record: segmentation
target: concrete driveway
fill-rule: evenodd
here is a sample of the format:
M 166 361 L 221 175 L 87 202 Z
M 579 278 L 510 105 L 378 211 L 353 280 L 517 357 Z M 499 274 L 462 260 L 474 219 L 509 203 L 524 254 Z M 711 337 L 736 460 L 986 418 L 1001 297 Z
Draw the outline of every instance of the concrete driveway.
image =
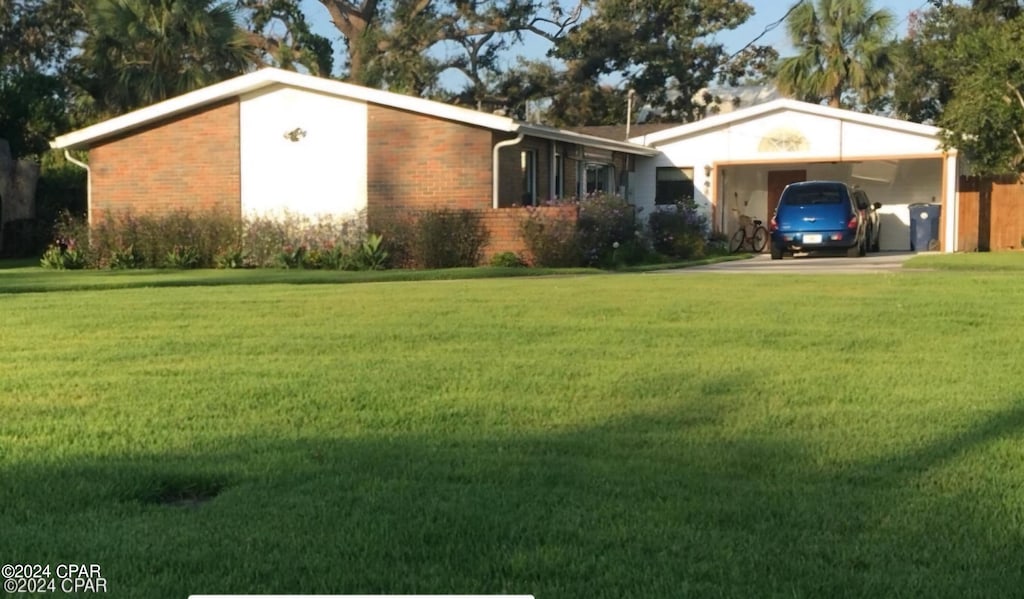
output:
M 798 255 L 794 257 L 786 257 L 782 260 L 773 261 L 767 253 L 758 255 L 751 259 L 732 261 L 703 266 L 667 271 L 656 271 L 660 273 L 687 274 L 715 272 L 729 274 L 858 274 L 880 272 L 895 272 L 902 269 L 902 263 L 917 254 L 913 252 L 882 252 L 857 258 L 810 255 Z

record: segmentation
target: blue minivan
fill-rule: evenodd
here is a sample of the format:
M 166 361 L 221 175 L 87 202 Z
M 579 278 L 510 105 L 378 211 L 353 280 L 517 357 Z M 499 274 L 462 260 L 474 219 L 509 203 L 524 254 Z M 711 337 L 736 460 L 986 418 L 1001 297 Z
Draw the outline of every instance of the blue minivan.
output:
M 864 256 L 869 248 L 869 219 L 864 210 L 858 208 L 853 192 L 846 184 L 838 181 L 807 181 L 789 184 L 782 193 L 775 213 L 770 220 L 771 246 L 771 258 L 778 261 L 787 253 L 832 250 L 844 251 L 849 256 Z

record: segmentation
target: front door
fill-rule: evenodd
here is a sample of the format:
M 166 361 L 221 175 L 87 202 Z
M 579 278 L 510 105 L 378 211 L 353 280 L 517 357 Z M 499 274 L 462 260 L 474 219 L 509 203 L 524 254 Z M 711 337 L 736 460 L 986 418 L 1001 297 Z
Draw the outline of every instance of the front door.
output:
M 781 170 L 779 171 L 769 171 L 767 185 L 767 208 L 766 223 L 771 219 L 774 214 L 783 190 L 790 183 L 806 181 L 806 170 Z

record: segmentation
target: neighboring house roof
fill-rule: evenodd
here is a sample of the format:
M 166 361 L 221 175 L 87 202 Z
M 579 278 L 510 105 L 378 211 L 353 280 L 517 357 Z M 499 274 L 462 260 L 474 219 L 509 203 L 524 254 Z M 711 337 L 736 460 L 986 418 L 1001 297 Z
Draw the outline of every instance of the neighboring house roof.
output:
M 137 128 L 212 104 L 258 90 L 279 85 L 335 96 L 349 98 L 485 128 L 501 132 L 517 133 L 596 147 L 602 149 L 642 155 L 653 155 L 658 152 L 651 148 L 623 141 L 615 141 L 568 131 L 523 123 L 510 118 L 486 113 L 433 101 L 274 68 L 265 68 L 182 95 L 96 124 L 58 137 L 50 143 L 56 149 L 83 149 L 109 138 L 129 132 Z
M 641 124 L 632 124 L 629 128 L 629 135 L 627 135 L 627 129 L 626 125 L 606 125 L 594 126 L 574 127 L 570 130 L 579 133 L 614 140 L 626 140 L 632 137 L 644 136 L 667 129 L 679 126 L 681 123 L 643 123 Z
M 648 134 L 642 134 L 629 138 L 634 143 L 653 146 L 697 135 L 727 125 L 755 119 L 775 113 L 790 111 L 804 113 L 896 131 L 938 138 L 941 128 L 891 118 L 862 113 L 789 99 L 778 99 L 770 102 L 707 117 L 699 121 Z

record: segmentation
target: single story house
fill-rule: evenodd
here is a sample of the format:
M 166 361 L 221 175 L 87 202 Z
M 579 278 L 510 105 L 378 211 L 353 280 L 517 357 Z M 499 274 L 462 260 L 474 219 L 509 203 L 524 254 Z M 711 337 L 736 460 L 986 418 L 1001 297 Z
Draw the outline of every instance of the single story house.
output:
M 941 205 L 938 247 L 946 252 L 1019 246 L 1024 218 L 1021 202 L 996 200 L 1018 188 L 962 178 L 956 150 L 943 150 L 936 127 L 785 99 L 776 100 L 678 126 L 634 128 L 628 136 L 620 129 L 566 130 L 525 123 L 502 116 L 269 67 L 229 80 L 57 137 L 53 148 L 89 150 L 89 218 L 128 208 L 137 211 L 218 208 L 248 215 L 282 211 L 311 215 L 365 213 L 369 219 L 391 212 L 444 207 L 479 210 L 492 235 L 488 253 L 523 249 L 519 233 L 523 207 L 600 191 L 619 193 L 648 215 L 682 196 L 692 196 L 705 211 L 715 231 L 732 233 L 743 215 L 768 221 L 784 185 L 806 179 L 838 179 L 863 188 L 873 201 L 881 202 L 881 249 L 910 250 L 911 205 L 921 203 Z
M 89 215 L 91 222 L 112 211 L 130 209 L 139 213 L 164 211 L 218 209 L 242 215 L 288 212 L 307 216 L 350 215 L 364 211 L 370 221 L 387 212 L 447 207 L 480 211 L 492 235 L 488 253 L 522 249 L 519 231 L 523 206 L 541 205 L 553 198 L 569 198 L 596 191 L 621 193 L 620 176 L 634 168 L 635 159 L 654 156 L 658 150 L 626 141 L 616 141 L 533 124 L 432 101 L 278 69 L 268 68 L 200 89 L 59 137 L 51 143 L 55 149 L 88 149 Z

